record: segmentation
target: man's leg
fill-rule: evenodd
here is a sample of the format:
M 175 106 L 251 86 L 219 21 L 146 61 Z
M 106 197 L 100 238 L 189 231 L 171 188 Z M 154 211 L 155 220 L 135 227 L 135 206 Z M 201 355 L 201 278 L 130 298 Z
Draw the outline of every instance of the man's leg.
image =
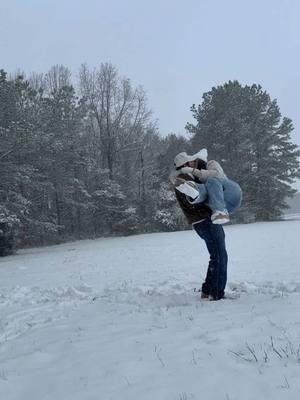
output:
M 222 229 L 216 229 L 215 232 L 215 239 L 217 242 L 219 258 L 219 279 L 217 293 L 217 298 L 223 298 L 225 294 L 225 289 L 227 281 L 227 271 L 228 257 L 226 249 L 225 238 L 225 233 L 223 228 L 219 224 L 218 226 Z M 217 225 L 213 225 L 214 227 Z
M 203 294 L 208 296 L 211 294 L 212 282 L 216 261 L 214 256 L 208 248 L 208 250 L 210 254 L 210 258 L 207 271 L 207 272 L 205 280 L 202 285 L 202 292 Z M 210 234 L 210 226 L 211 223 L 208 219 L 204 221 L 197 224 L 194 224 L 193 227 L 196 232 L 205 242 L 207 246 L 207 244 L 211 235 Z
M 193 226 L 198 235 L 205 241 L 210 257 L 206 278 L 202 286 L 202 292 L 205 294 L 210 295 L 215 299 L 223 298 L 227 279 L 227 254 L 225 244 L 225 234 L 221 225 L 215 225 L 208 219 Z

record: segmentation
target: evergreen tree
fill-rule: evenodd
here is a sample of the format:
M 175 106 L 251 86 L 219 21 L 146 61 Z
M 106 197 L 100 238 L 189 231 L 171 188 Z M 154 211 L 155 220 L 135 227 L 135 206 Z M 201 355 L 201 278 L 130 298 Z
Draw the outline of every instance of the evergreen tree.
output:
M 88 209 L 92 207 L 91 202 L 91 196 L 88 192 L 86 179 L 86 149 L 84 139 L 82 135 L 82 122 L 84 115 L 84 111 L 76 96 L 73 86 L 63 86 L 53 90 L 48 96 L 43 98 L 40 116 L 40 126 L 42 133 L 39 138 L 39 142 L 37 166 L 49 185 L 47 191 L 47 218 L 54 224 L 59 235 L 81 238 L 84 227 L 83 217 Z
M 256 220 L 270 220 L 278 217 L 286 206 L 286 198 L 292 196 L 295 192 L 290 185 L 295 177 L 299 177 L 299 163 L 298 158 L 300 152 L 297 146 L 291 142 L 292 122 L 289 118 L 282 118 L 276 100 L 271 100 L 270 96 L 259 85 L 243 86 L 237 81 L 231 81 L 213 89 L 203 95 L 203 102 L 197 108 L 194 104 L 191 109 L 197 124 L 188 123 L 186 128 L 193 135 L 192 144 L 194 148 L 207 147 L 210 159 L 219 160 L 228 176 L 240 183 L 244 195 L 243 206 L 238 214 L 240 218 L 252 218 Z
M 34 133 L 35 115 L 37 100 L 37 93 L 31 89 L 28 83 L 24 80 L 22 76 L 18 76 L 13 80 L 8 80 L 5 72 L 1 69 L 0 74 L 0 140 L 1 144 L 0 157 L 0 218 L 16 228 L 18 227 L 19 232 L 23 232 L 25 225 L 29 223 L 32 204 L 30 200 L 30 196 L 34 191 L 34 185 L 37 179 L 37 173 L 32 164 L 34 148 Z

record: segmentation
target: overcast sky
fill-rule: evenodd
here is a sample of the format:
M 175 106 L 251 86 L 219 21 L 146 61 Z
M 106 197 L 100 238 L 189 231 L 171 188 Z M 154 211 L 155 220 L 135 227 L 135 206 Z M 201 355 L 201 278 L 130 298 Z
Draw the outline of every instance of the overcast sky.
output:
M 100 63 L 109 61 L 117 67 L 121 75 L 129 77 L 135 85 L 141 84 L 148 94 L 149 104 L 157 120 L 162 135 L 172 132 L 184 134 L 184 127 L 187 121 L 192 122 L 190 107 L 193 103 L 199 104 L 203 93 L 229 80 L 237 79 L 243 84 L 259 83 L 272 97 L 277 99 L 283 116 L 290 117 L 294 123 L 293 141 L 300 145 L 300 121 L 299 108 L 300 82 L 300 1 L 294 0 L 104 0 L 0 0 L 0 67 L 11 73 L 18 69 L 26 71 L 46 72 L 53 64 L 63 64 L 71 69 L 75 80 L 81 63 L 85 63 L 96 68 Z

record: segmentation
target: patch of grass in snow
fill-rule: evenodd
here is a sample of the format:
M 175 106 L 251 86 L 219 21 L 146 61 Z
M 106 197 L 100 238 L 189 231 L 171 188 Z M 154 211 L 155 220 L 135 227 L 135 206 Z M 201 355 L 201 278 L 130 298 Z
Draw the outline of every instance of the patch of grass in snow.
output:
M 296 363 L 300 363 L 300 343 L 294 343 L 287 337 L 280 338 L 275 342 L 273 337 L 271 336 L 268 343 L 260 344 L 255 344 L 245 343 L 245 347 L 242 349 L 237 351 L 229 350 L 229 353 L 238 359 L 252 363 L 263 363 L 267 364 L 274 362 L 275 359 L 279 360 L 285 364 L 288 362 Z
M 192 394 L 188 394 L 185 392 L 183 392 L 179 394 L 178 400 L 190 400 L 195 399 L 195 396 Z
M 179 400 L 187 400 L 188 398 L 186 393 L 184 392 L 185 393 L 180 393 L 179 396 Z

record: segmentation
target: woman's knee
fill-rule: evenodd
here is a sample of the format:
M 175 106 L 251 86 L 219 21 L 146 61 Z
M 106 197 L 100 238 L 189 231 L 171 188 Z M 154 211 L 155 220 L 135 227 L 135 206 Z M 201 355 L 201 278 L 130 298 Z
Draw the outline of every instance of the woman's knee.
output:
M 208 177 L 205 183 L 206 186 L 214 186 L 219 185 L 217 186 L 221 185 L 220 179 L 217 177 Z

